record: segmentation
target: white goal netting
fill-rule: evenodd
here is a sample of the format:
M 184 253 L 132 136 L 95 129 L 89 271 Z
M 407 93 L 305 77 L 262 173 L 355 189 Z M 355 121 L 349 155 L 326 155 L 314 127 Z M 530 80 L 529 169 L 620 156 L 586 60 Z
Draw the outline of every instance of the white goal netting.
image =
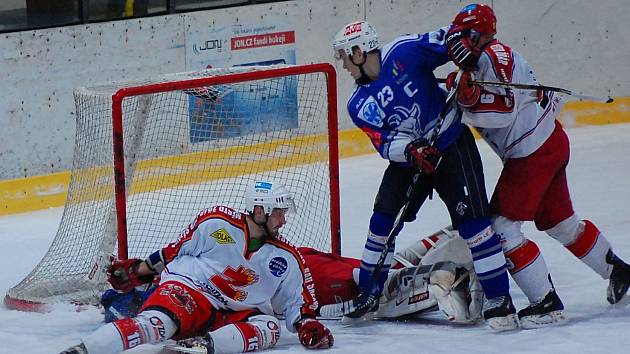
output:
M 144 82 L 99 86 L 74 90 L 77 118 L 74 159 L 69 190 L 62 221 L 51 247 L 38 265 L 20 284 L 9 290 L 4 302 L 10 307 L 28 309 L 28 305 L 57 302 L 94 303 L 107 286 L 103 270 L 119 247 L 118 217 L 126 217 L 128 257 L 143 258 L 176 238 L 201 209 L 219 204 L 242 210 L 246 187 L 256 178 L 272 178 L 283 182 L 295 196 L 298 213 L 289 217 L 282 234 L 293 243 L 330 251 L 334 246 L 338 231 L 336 132 L 329 132 L 329 119 L 334 118 L 332 125 L 336 130 L 336 117 L 330 111 L 329 74 L 305 67 L 292 67 L 211 69 L 199 72 L 175 74 Z M 122 125 L 124 145 L 115 145 L 124 151 L 125 191 L 118 189 L 126 203 L 126 212 L 116 214 L 113 148 L 115 137 L 112 116 L 117 116 L 112 96 L 122 96 Z M 240 82 L 229 82 L 225 77 L 235 77 Z M 219 84 L 207 84 L 213 80 L 219 80 Z M 296 74 L 285 73 L 298 68 Z M 127 87 L 140 88 L 137 92 Z

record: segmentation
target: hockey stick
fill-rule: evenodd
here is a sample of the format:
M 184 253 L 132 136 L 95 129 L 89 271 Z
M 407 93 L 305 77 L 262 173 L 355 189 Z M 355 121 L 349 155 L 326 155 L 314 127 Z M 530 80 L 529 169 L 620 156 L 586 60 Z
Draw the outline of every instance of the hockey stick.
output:
M 558 92 L 564 94 L 587 100 L 590 100 L 599 102 L 610 103 L 614 102 L 614 100 L 611 96 L 605 97 L 595 96 L 580 94 L 570 90 L 562 88 L 550 86 L 530 84 L 511 83 L 484 81 L 472 80 L 468 83 L 483 86 L 487 86 L 506 87 L 519 89 L 524 90 L 538 90 Z M 438 82 L 445 83 L 447 79 L 437 78 Z
M 382 251 L 372 271 L 370 279 L 370 288 L 374 288 L 377 282 L 380 273 L 383 267 L 390 248 L 395 240 L 394 233 L 401 223 L 402 219 L 411 203 L 420 179 L 422 171 L 418 169 L 414 174 L 405 195 L 405 202 L 399 211 L 395 219 L 392 227 L 388 235 Z M 439 114 L 428 142 L 430 146 L 434 146 L 436 142 L 447 114 L 457 95 L 457 87 L 463 71 L 461 69 L 457 75 L 453 87 L 448 94 L 444 105 Z M 364 304 L 364 308 L 349 308 L 348 314 L 354 313 L 353 317 L 361 317 L 370 310 L 372 304 Z M 379 299 L 369 294 L 368 301 L 370 303 Z

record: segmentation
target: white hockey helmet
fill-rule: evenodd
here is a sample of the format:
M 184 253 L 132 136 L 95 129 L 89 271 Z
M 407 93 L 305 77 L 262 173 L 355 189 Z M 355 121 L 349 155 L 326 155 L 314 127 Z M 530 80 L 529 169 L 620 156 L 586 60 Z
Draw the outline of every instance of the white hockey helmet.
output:
M 333 42 L 333 48 L 335 53 L 335 57 L 339 60 L 339 50 L 343 50 L 348 56 L 352 55 L 352 48 L 356 46 L 366 53 L 380 48 L 379 44 L 378 35 L 376 31 L 372 25 L 365 21 L 355 21 L 344 26 L 335 36 Z
M 249 189 L 246 198 L 246 204 L 245 208 L 247 212 L 253 213 L 255 206 L 263 206 L 265 214 L 271 214 L 274 208 L 285 209 L 291 213 L 296 213 L 297 211 L 292 194 L 288 191 L 284 185 L 273 181 L 265 180 L 257 180 Z

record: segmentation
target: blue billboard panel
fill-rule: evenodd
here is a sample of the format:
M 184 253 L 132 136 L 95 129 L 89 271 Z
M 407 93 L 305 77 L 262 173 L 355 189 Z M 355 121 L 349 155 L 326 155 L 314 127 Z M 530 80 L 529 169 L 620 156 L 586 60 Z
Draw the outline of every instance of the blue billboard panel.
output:
M 190 142 L 195 143 L 274 131 L 290 129 L 298 127 L 297 77 L 282 77 L 257 82 L 243 83 L 232 85 L 221 85 L 186 91 L 189 95 L 189 108 Z M 285 60 L 278 60 L 247 64 L 242 66 L 280 64 Z

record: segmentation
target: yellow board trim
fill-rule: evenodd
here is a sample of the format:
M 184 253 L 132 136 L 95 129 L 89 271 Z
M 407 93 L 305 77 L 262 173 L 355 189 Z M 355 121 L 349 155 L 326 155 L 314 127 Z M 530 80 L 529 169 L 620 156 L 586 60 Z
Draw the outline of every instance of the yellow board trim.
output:
M 589 101 L 567 103 L 561 112 L 559 117 L 562 122 L 569 126 L 600 125 L 623 123 L 630 122 L 630 97 L 616 98 L 614 102 L 609 104 Z
M 65 204 L 70 178 L 70 171 L 46 175 L 0 181 L 0 215 L 13 214 L 61 206 Z M 559 117 L 566 126 L 600 125 L 630 122 L 630 97 L 623 98 L 615 98 L 615 102 L 609 104 L 593 102 L 570 102 L 565 105 Z M 374 149 L 365 134 L 357 129 L 339 131 L 339 158 L 346 158 L 374 153 Z M 143 161 L 138 164 L 137 169 L 150 169 L 160 165 L 165 160 L 170 163 L 186 164 L 187 160 L 196 163 L 206 154 L 214 159 L 207 163 L 213 163 L 221 159 L 225 159 L 238 151 L 242 147 L 232 147 L 220 151 L 196 153 L 202 155 L 191 158 L 193 154 Z M 135 185 L 130 193 L 138 193 L 150 191 L 160 188 L 167 188 L 180 185 L 176 176 L 166 176 L 162 178 L 149 180 Z M 328 159 L 320 153 L 303 154 L 299 159 L 280 158 L 274 160 L 273 169 L 294 166 L 298 163 L 306 163 Z M 245 164 L 234 164 L 220 174 L 207 175 L 207 172 L 199 172 L 192 175 L 196 181 L 205 181 L 239 175 L 244 170 Z M 310 143 L 326 143 L 325 136 L 311 136 L 260 145 L 265 149 L 272 149 L 280 145 L 289 146 L 306 141 Z M 247 163 L 247 170 L 253 172 L 269 170 L 269 161 L 253 164 Z M 107 169 L 97 167 L 94 171 L 94 178 L 99 178 L 108 173 Z
M 164 170 L 163 166 L 169 166 L 170 171 L 176 166 L 187 166 L 185 184 L 195 184 L 225 178 L 235 177 L 246 174 L 279 169 L 329 160 L 327 150 L 315 148 L 319 145 L 328 145 L 328 135 L 320 134 L 280 140 L 270 143 L 258 144 L 254 146 L 238 146 L 226 148 L 141 161 L 136 167 L 136 171 L 152 171 L 148 177 L 135 178 L 130 194 L 151 192 L 160 189 L 182 187 L 182 173 L 176 170 L 172 172 Z M 233 156 L 238 156 L 244 153 L 251 154 L 252 150 L 262 158 L 255 161 L 245 161 L 233 162 Z M 298 153 L 293 152 L 304 146 L 312 146 L 314 151 Z M 273 151 L 281 151 L 275 155 Z
M 20 213 L 48 208 L 61 206 L 65 204 L 66 196 L 70 178 L 70 172 L 66 172 L 56 173 L 48 175 L 37 176 L 20 179 L 4 180 L 0 181 L 0 215 Z

